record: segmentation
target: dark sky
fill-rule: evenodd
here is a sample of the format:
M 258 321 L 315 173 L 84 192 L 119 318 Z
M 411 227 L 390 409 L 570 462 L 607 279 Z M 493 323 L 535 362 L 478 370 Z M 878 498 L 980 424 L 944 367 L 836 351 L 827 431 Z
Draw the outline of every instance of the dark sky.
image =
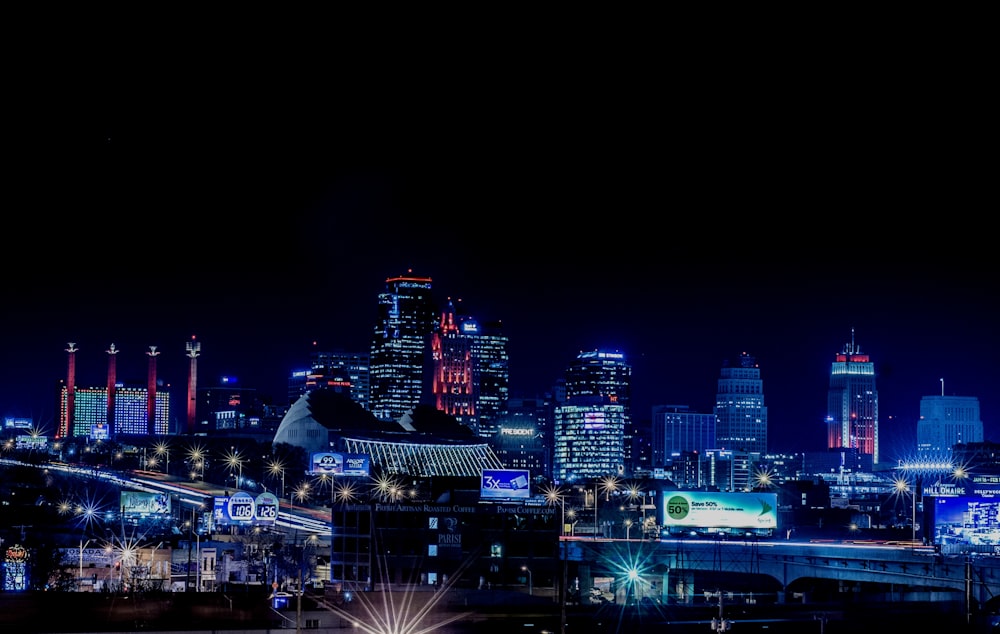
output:
M 381 66 L 335 63 L 323 70 L 231 60 L 150 59 L 138 73 L 110 50 L 102 64 L 69 56 L 54 74 L 28 72 L 12 80 L 10 128 L 4 143 L 4 264 L 0 281 L 0 415 L 31 415 L 43 426 L 55 427 L 52 385 L 66 375 L 66 343 L 76 342 L 79 383 L 103 385 L 109 344 L 119 346 L 118 378 L 145 381 L 148 345 L 159 346 L 159 376 L 183 391 L 186 341 L 195 334 L 202 343 L 201 385 L 232 373 L 245 385 L 282 398 L 288 372 L 304 364 L 313 341 L 321 348 L 366 349 L 384 280 L 408 270 L 431 277 L 441 297 L 460 298 L 470 314 L 503 321 L 510 340 L 512 389 L 530 396 L 547 389 L 577 352 L 602 347 L 621 349 L 633 364 L 637 416 L 656 404 L 684 404 L 710 412 L 721 363 L 747 351 L 760 361 L 774 450 L 817 449 L 822 441 L 830 362 L 853 336 L 878 369 L 883 460 L 912 451 L 920 396 L 945 393 L 979 397 L 987 439 L 1000 440 L 997 296 L 986 162 L 981 159 L 986 86 L 964 81 L 936 57 L 858 61 L 831 55 L 698 56 L 655 61 L 638 41 L 614 52 L 507 56 L 500 50 L 467 59 L 453 51 L 401 57 Z

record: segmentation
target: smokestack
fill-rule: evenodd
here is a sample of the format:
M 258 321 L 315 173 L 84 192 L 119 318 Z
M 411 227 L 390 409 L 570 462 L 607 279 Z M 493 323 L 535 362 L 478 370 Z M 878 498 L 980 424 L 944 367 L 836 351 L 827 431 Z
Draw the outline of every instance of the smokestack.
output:
M 106 410 L 107 418 L 106 422 L 109 438 L 114 438 L 116 433 L 114 411 L 115 413 L 116 375 L 116 356 L 119 351 L 113 342 L 106 352 L 109 356 L 108 365 L 107 392 L 107 406 Z
M 75 418 L 74 414 L 75 402 L 75 352 L 78 350 L 73 342 L 69 342 L 66 350 L 69 354 L 68 358 L 66 410 L 61 417 L 60 428 L 56 438 L 64 438 L 72 435 Z
M 156 357 L 160 354 L 156 350 L 156 346 L 149 346 L 150 350 L 146 353 L 150 356 L 148 372 L 147 401 L 147 435 L 151 436 L 156 435 L 155 417 L 156 409 L 155 403 L 156 391 Z
M 188 379 L 187 404 L 187 412 L 186 431 L 189 435 L 195 433 L 196 427 L 196 407 L 197 399 L 196 395 L 197 383 L 197 357 L 199 356 L 201 347 L 199 342 L 195 341 L 195 337 L 192 335 L 192 340 L 186 343 L 186 352 L 190 360 Z

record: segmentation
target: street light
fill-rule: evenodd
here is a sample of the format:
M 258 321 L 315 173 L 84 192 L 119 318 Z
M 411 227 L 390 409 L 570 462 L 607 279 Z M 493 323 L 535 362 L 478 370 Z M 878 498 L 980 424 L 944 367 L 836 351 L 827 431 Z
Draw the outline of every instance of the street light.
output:
M 308 482 L 301 482 L 293 492 L 291 499 L 299 498 L 300 504 L 305 500 L 308 499 L 310 486 Z M 292 510 L 294 510 L 294 505 L 292 502 Z
M 525 565 L 521 566 L 521 570 L 527 572 L 528 582 L 529 596 L 533 594 L 532 571 Z
M 194 447 L 189 450 L 188 456 L 192 464 L 192 469 L 196 469 L 200 471 L 201 480 L 204 480 L 204 465 L 206 457 L 204 449 L 200 447 Z M 192 480 L 195 472 L 192 470 Z
M 280 497 L 283 498 L 285 494 L 285 469 L 284 465 L 281 461 L 276 459 L 268 464 L 268 471 L 273 476 L 281 475 L 281 493 Z
M 168 475 L 169 471 L 169 451 L 170 447 L 168 442 L 162 441 L 154 445 L 154 452 L 158 458 L 165 456 L 165 465 L 163 473 Z
M 562 490 L 557 487 L 552 487 L 545 491 L 545 494 L 547 501 L 550 505 L 559 502 L 561 506 L 561 513 L 560 536 L 565 534 L 566 515 L 565 508 L 565 497 Z
M 80 543 L 79 554 L 79 560 L 78 587 L 78 592 L 82 592 L 83 566 L 83 552 L 86 547 L 90 544 L 91 540 L 89 538 L 85 543 L 81 537 Z
M 916 518 L 916 492 L 910 490 L 910 484 L 906 479 L 897 478 L 893 484 L 896 494 L 901 495 L 910 494 L 912 506 L 911 523 L 911 546 L 915 543 L 916 539 L 915 535 L 916 529 L 915 516 Z
M 599 529 L 598 520 L 598 487 L 602 488 L 605 492 L 607 500 L 611 493 L 617 491 L 619 486 L 619 481 L 617 477 L 613 476 L 606 476 L 594 484 L 594 518 L 595 524 L 594 539 L 597 539 Z
M 626 518 L 623 523 L 626 529 L 626 540 L 629 541 L 630 539 L 630 529 L 633 524 L 633 520 L 630 518 Z
M 235 489 L 239 490 L 242 479 L 242 465 L 244 461 L 241 456 L 238 450 L 234 450 L 231 446 L 230 453 L 226 457 L 227 462 L 231 470 L 234 468 L 238 468 L 238 472 Z

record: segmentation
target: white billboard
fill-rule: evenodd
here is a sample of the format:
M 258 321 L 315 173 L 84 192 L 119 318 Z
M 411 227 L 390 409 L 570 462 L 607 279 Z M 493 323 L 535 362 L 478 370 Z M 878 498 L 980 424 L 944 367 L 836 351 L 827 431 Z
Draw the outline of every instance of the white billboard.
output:
M 665 527 L 706 528 L 777 529 L 777 493 L 735 493 L 692 491 L 664 491 L 663 496 L 661 525 Z

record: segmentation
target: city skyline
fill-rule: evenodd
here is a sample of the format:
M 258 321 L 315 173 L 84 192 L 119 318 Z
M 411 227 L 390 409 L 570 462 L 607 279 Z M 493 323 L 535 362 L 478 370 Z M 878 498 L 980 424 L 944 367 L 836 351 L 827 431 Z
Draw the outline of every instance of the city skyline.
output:
M 680 404 L 709 413 L 722 364 L 746 352 L 760 363 L 771 449 L 822 448 L 830 365 L 852 336 L 876 366 L 882 460 L 914 447 L 920 397 L 941 392 L 979 398 L 986 440 L 1000 440 L 1000 350 L 990 236 L 974 213 L 984 196 L 981 164 L 948 135 L 915 140 L 908 125 L 887 125 L 853 113 L 760 107 L 748 121 L 687 104 L 683 127 L 646 100 L 588 101 L 539 87 L 534 108 L 500 108 L 482 85 L 483 105 L 445 109 L 447 91 L 400 116 L 391 100 L 347 100 L 313 111 L 252 102 L 207 89 L 195 105 L 168 109 L 159 83 L 133 89 L 154 99 L 124 108 L 108 95 L 82 90 L 96 106 L 65 117 L 20 100 L 4 201 L 13 218 L 0 275 L 0 415 L 31 415 L 43 426 L 55 422 L 53 384 L 66 376 L 66 343 L 77 343 L 80 383 L 103 385 L 109 344 L 120 347 L 118 377 L 144 379 L 149 345 L 160 350 L 158 375 L 183 391 L 186 342 L 195 335 L 202 344 L 199 385 L 208 386 L 222 374 L 239 376 L 242 384 L 279 398 L 290 370 L 305 365 L 314 340 L 320 349 L 367 350 L 384 280 L 412 269 L 481 320 L 501 320 L 510 340 L 511 394 L 531 396 L 548 388 L 579 352 L 601 348 L 621 350 L 633 367 L 635 413 L 647 418 L 653 405 Z M 913 120 L 925 132 L 941 114 L 925 112 Z
M 290 364 L 285 372 L 276 370 L 274 376 L 267 376 L 252 365 L 244 368 L 218 357 L 212 345 L 218 343 L 219 353 L 227 352 L 225 340 L 207 343 L 199 339 L 203 346 L 199 362 L 199 387 L 219 386 L 218 378 L 223 375 L 236 376 L 241 387 L 257 389 L 262 396 L 270 397 L 278 404 L 285 396 L 288 376 L 292 369 L 307 367 L 309 349 L 308 345 L 299 353 L 284 356 Z M 658 397 L 647 392 L 650 381 L 639 373 L 648 369 L 644 359 L 634 362 L 631 353 L 625 348 L 626 359 L 633 365 L 634 400 L 638 408 L 635 416 L 648 418 L 652 406 L 671 404 L 688 405 L 697 412 L 710 413 L 721 363 L 714 367 L 705 359 L 693 364 L 704 368 L 702 376 L 689 379 L 688 384 L 701 384 L 701 398 Z M 774 426 L 774 411 L 788 410 L 780 401 L 781 385 L 769 390 L 769 374 L 782 375 L 782 368 L 769 368 L 763 360 L 773 355 L 766 353 L 754 355 L 761 368 L 765 404 L 770 412 L 769 447 L 772 451 L 814 450 L 822 448 L 823 427 L 819 419 L 811 431 L 816 438 L 798 436 L 783 439 L 774 437 L 787 432 L 787 414 L 783 426 Z M 158 345 L 159 378 L 169 384 L 174 404 L 174 418 L 183 418 L 183 413 L 177 409 L 186 388 L 184 382 L 189 359 L 182 354 L 185 341 L 176 341 L 174 347 Z M 901 453 L 912 454 L 915 450 L 916 416 L 909 423 L 910 433 L 902 432 L 896 414 L 880 415 L 880 432 L 883 447 L 882 460 L 893 460 Z M 105 383 L 108 357 L 107 345 L 100 349 L 77 342 L 76 367 L 79 387 L 99 387 Z M 918 409 L 920 397 L 941 393 L 979 398 L 982 409 L 986 440 L 994 440 L 996 424 L 988 410 L 992 394 L 961 393 L 950 390 L 947 376 L 931 382 L 932 389 L 918 391 L 904 385 L 907 393 L 916 395 L 915 403 L 904 403 L 904 407 Z M 125 347 L 117 344 L 116 364 L 119 380 L 143 385 L 148 360 L 145 348 Z M 814 411 L 822 410 L 828 388 L 829 366 L 835 356 L 831 352 L 819 367 L 809 369 L 818 379 Z M 53 382 L 65 379 L 67 356 L 64 344 L 56 355 L 40 355 L 56 360 L 46 369 Z M 899 390 L 899 382 L 876 380 L 883 411 L 887 402 L 899 406 L 899 396 L 886 398 L 887 391 Z M 524 379 L 519 380 L 515 371 L 525 363 L 511 355 L 513 396 L 533 396 L 517 386 L 524 385 Z M 37 416 L 20 408 L 9 397 L 2 405 L 4 415 Z M 871 357 L 877 368 L 888 366 L 875 351 Z M 858 346 L 864 351 L 868 350 L 861 335 L 855 334 Z M 554 384 L 557 374 L 548 381 L 539 383 L 539 390 Z M 35 418 L 41 428 L 52 427 L 42 418 Z M 512 350 L 524 349 L 515 341 L 511 341 Z M 317 341 L 316 350 L 328 349 Z M 725 361 L 738 362 L 737 354 Z M 897 372 L 892 369 L 889 379 L 895 379 Z M 821 357 L 814 351 L 806 351 L 813 357 Z M 565 358 L 567 367 L 575 355 Z M 20 394 L 30 393 L 27 386 Z M 797 402 L 808 400 L 801 396 Z

